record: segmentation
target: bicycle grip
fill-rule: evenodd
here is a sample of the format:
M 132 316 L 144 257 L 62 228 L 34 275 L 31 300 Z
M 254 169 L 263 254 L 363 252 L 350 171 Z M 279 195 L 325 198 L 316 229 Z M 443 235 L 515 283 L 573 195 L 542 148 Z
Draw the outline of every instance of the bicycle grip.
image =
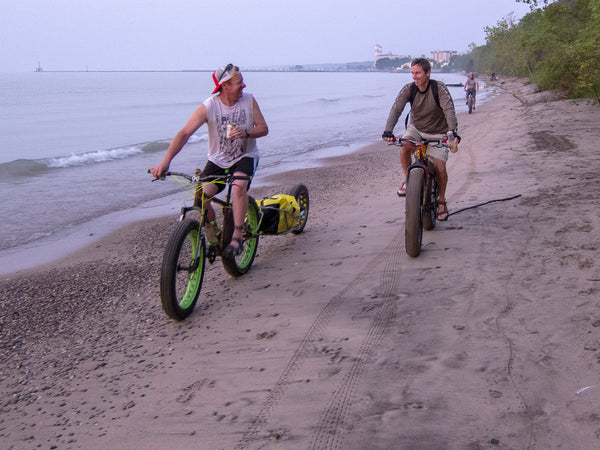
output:
M 166 171 L 162 173 L 160 177 L 156 178 L 153 181 L 160 179 L 165 179 L 167 175 L 168 176 L 172 174 L 171 173 L 170 171 Z M 147 173 L 150 174 L 152 174 L 151 169 L 147 169 Z
M 396 141 L 396 137 L 394 136 L 393 132 L 389 131 L 384 131 L 381 138 L 386 139 L 392 138 L 394 142 Z

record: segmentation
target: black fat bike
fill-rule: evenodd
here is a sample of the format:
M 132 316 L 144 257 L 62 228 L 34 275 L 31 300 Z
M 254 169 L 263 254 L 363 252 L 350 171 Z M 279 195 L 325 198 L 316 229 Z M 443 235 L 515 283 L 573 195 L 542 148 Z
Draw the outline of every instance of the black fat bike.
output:
M 468 112 L 470 115 L 473 111 L 475 102 L 475 94 L 473 90 L 471 88 L 468 92 L 467 97 Z
M 403 141 L 415 146 L 414 161 L 408 168 L 406 181 L 405 234 L 405 246 L 407 254 L 412 257 L 418 257 L 421 252 L 423 229 L 428 230 L 434 229 L 436 224 L 439 192 L 439 188 L 437 183 L 435 167 L 431 158 L 426 155 L 428 146 L 433 145 L 439 147 L 450 147 L 446 139 L 424 140 L 416 140 L 404 138 L 399 138 L 394 145 L 402 146 Z

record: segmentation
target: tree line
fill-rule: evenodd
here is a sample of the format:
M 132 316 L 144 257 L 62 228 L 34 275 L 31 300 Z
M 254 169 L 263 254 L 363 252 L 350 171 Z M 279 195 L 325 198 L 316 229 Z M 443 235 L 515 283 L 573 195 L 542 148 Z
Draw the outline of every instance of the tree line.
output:
M 510 16 L 499 21 L 496 26 L 485 28 L 486 44 L 481 46 L 470 45 L 470 53 L 453 57 L 451 66 L 470 72 L 485 73 L 528 78 L 536 84 L 540 90 L 558 90 L 568 97 L 591 97 L 600 101 L 600 0 L 573 0 L 553 2 L 544 1 L 544 7 L 539 7 L 538 2 L 534 0 L 521 0 L 532 5 L 532 11 L 517 22 Z

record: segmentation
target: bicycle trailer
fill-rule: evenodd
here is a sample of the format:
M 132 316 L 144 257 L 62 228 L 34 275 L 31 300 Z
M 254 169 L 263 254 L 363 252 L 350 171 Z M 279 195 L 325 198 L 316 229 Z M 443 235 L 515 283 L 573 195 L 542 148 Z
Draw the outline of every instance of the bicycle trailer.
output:
M 259 200 L 258 199 L 257 203 L 261 212 L 261 218 L 259 226 L 259 233 L 267 235 L 275 235 L 285 233 L 291 230 L 297 226 L 300 209 L 295 196 L 281 194 Z

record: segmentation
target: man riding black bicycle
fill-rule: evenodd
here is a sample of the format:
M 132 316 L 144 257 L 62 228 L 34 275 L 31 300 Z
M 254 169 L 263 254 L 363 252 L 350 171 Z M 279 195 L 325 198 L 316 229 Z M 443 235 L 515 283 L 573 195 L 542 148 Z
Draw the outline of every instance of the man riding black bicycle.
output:
M 473 109 L 475 109 L 476 101 L 476 94 L 479 90 L 479 86 L 478 81 L 474 79 L 474 73 L 469 73 L 467 81 L 465 82 L 464 89 L 466 93 L 466 104 L 468 105 L 469 94 L 473 96 Z
M 400 91 L 390 111 L 382 138 L 388 142 L 392 142 L 396 139 L 393 133 L 394 128 L 407 103 L 411 103 L 410 119 L 403 137 L 415 140 L 444 138 L 452 133 L 453 137 L 450 143 L 453 147 L 457 145 L 457 122 L 454 103 L 446 85 L 440 81 L 430 80 L 431 68 L 430 62 L 424 58 L 416 58 L 411 63 L 411 71 L 414 82 L 406 84 Z M 439 189 L 437 220 L 443 221 L 447 220 L 449 215 L 445 195 L 448 179 L 446 164 L 448 157 L 448 147 L 433 147 L 427 150 L 427 155 L 432 157 L 436 172 L 436 176 Z M 400 149 L 400 159 L 405 177 L 411 162 L 411 156 L 415 149 L 413 146 L 403 145 Z M 406 181 L 404 181 L 397 193 L 401 197 L 406 195 Z

